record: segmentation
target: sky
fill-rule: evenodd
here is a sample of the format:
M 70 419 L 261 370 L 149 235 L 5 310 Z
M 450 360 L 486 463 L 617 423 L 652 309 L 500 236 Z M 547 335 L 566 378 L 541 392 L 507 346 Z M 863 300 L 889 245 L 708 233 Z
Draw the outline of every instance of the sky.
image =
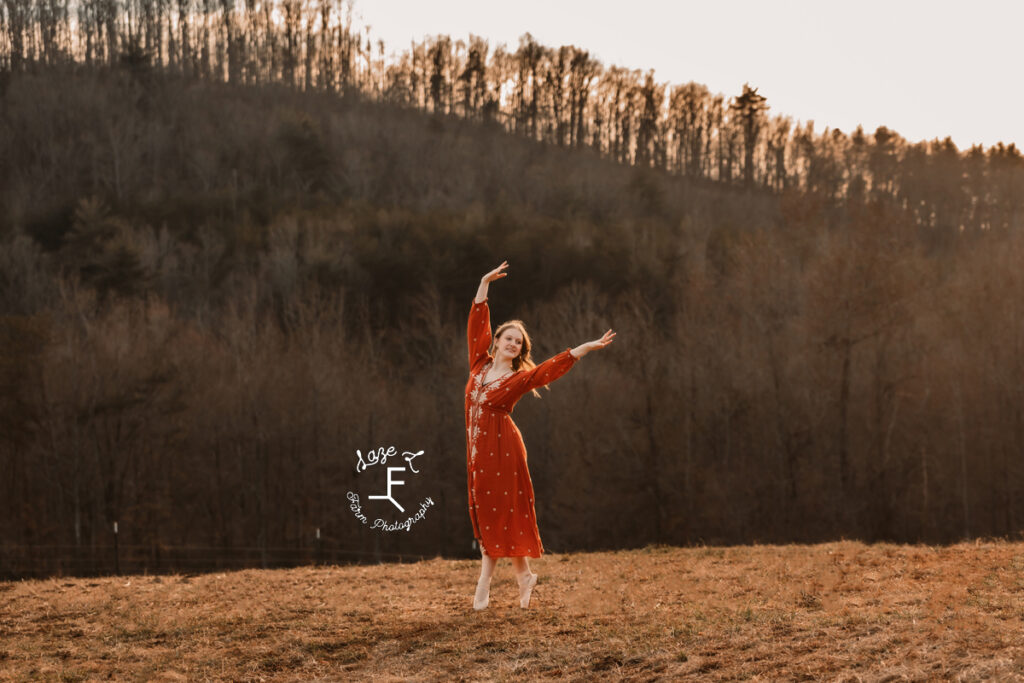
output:
M 868 134 L 883 124 L 912 142 L 950 137 L 962 151 L 977 143 L 988 147 L 999 142 L 1024 144 L 1024 0 L 860 0 L 856 2 L 829 0 L 624 0 L 523 0 L 501 3 L 490 0 L 354 0 L 357 23 L 370 28 L 371 38 L 384 40 L 388 52 L 407 49 L 411 41 L 440 33 L 467 41 L 471 33 L 514 50 L 527 31 L 546 46 L 577 45 L 605 64 L 654 71 L 656 81 L 680 84 L 694 81 L 728 97 L 738 95 L 746 82 L 766 96 L 770 114 L 788 115 L 795 121 L 814 121 L 816 132 L 835 127 L 849 133 L 860 123 Z

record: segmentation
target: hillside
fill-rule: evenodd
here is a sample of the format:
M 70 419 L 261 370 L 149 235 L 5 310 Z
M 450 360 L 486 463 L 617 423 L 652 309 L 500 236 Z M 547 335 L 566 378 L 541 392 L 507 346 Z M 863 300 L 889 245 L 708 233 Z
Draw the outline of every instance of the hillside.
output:
M 129 564 L 167 570 L 168 549 L 193 545 L 210 549 L 210 568 L 245 547 L 266 562 L 273 549 L 308 553 L 319 531 L 327 558 L 372 552 L 457 558 L 470 551 L 464 449 L 465 315 L 480 275 L 508 259 L 510 276 L 493 290 L 493 321 L 524 319 L 540 360 L 615 328 L 618 342 L 516 410 L 538 489 L 537 505 L 545 540 L 563 552 L 652 544 L 807 543 L 837 539 L 942 543 L 985 536 L 1016 538 L 1023 525 L 1024 402 L 1024 302 L 1021 159 L 1015 148 L 961 153 L 941 145 L 914 147 L 885 134 L 849 139 L 823 134 L 791 140 L 782 183 L 746 183 L 617 160 L 585 146 L 560 145 L 443 109 L 428 111 L 370 95 L 191 77 L 145 62 L 116 61 L 108 65 L 39 65 L 9 73 L 0 86 L 0 465 L 0 576 L 102 572 L 116 522 Z M 431 463 L 421 494 L 443 502 L 415 538 L 366 538 L 338 503 L 354 485 L 354 452 L 389 445 L 426 451 Z
M 1024 543 L 974 543 L 943 547 L 882 545 L 841 542 L 821 545 L 676 548 L 651 546 L 640 551 L 550 554 L 531 564 L 541 577 L 529 610 L 517 607 L 511 567 L 505 559 L 494 576 L 490 609 L 477 613 L 470 607 L 479 562 L 435 559 L 414 564 L 306 568 L 197 575 L 136 576 L 0 583 L 0 680 L 39 678 L 73 681 L 106 679 L 278 681 L 367 679 L 420 680 L 628 679 L 632 680 L 713 679 L 1020 679 L 1024 674 L 1024 641 L 1021 637 Z

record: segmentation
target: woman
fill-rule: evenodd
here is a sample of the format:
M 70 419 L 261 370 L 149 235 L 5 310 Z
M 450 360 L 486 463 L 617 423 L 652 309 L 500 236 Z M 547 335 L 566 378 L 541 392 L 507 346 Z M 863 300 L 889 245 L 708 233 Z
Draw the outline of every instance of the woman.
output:
M 533 487 L 527 467 L 525 447 L 520 433 L 510 416 L 513 407 L 525 393 L 546 385 L 566 373 L 578 359 L 595 349 L 605 348 L 616 335 L 609 329 L 601 338 L 564 351 L 538 365 L 531 360 L 531 342 L 521 321 L 513 320 L 500 325 L 492 339 L 487 294 L 490 283 L 507 275 L 507 261 L 500 266 L 483 276 L 469 315 L 468 330 L 470 377 L 466 387 L 467 464 L 469 508 L 474 534 L 482 551 L 482 568 L 474 600 L 474 608 L 480 610 L 488 606 L 490 580 L 499 557 L 511 557 L 517 574 L 521 607 L 527 608 L 538 575 L 530 571 L 528 557 L 539 558 L 543 552 L 536 521 Z

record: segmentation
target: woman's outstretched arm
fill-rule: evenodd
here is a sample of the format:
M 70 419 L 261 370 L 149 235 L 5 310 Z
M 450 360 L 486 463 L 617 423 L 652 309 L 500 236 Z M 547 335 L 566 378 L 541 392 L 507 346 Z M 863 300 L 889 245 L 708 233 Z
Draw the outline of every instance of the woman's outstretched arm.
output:
M 616 333 L 609 329 L 601 338 L 593 341 L 587 342 L 570 350 L 571 355 L 575 358 L 578 359 L 590 352 L 590 351 L 603 348 L 609 345 L 613 340 Z
M 475 303 L 481 303 L 486 299 L 490 282 L 507 276 L 508 273 L 500 272 L 509 266 L 506 260 L 494 270 L 493 270 L 484 275 L 481 280 L 475 299 Z
M 609 329 L 600 339 L 585 343 L 573 349 L 569 348 L 543 362 L 530 370 L 517 374 L 513 381 L 518 382 L 522 392 L 536 389 L 554 381 L 568 372 L 581 357 L 592 350 L 606 347 L 613 340 L 615 333 Z

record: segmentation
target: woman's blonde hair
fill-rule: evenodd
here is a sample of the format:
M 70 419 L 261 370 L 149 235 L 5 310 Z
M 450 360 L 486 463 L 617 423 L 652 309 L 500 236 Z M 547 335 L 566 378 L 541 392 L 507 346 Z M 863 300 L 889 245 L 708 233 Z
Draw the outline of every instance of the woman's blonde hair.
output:
M 516 319 L 504 322 L 498 327 L 492 339 L 492 343 L 490 351 L 491 355 L 495 355 L 497 344 L 505 330 L 511 327 L 515 327 L 522 334 L 523 340 L 522 347 L 518 356 L 512 360 L 512 367 L 513 371 L 526 370 L 530 370 L 536 367 L 536 363 L 532 359 L 531 355 L 532 347 L 532 342 L 529 335 L 526 330 L 525 325 L 521 320 Z M 533 388 L 532 393 L 539 398 L 542 396 Z M 550 386 L 544 385 L 549 390 Z

